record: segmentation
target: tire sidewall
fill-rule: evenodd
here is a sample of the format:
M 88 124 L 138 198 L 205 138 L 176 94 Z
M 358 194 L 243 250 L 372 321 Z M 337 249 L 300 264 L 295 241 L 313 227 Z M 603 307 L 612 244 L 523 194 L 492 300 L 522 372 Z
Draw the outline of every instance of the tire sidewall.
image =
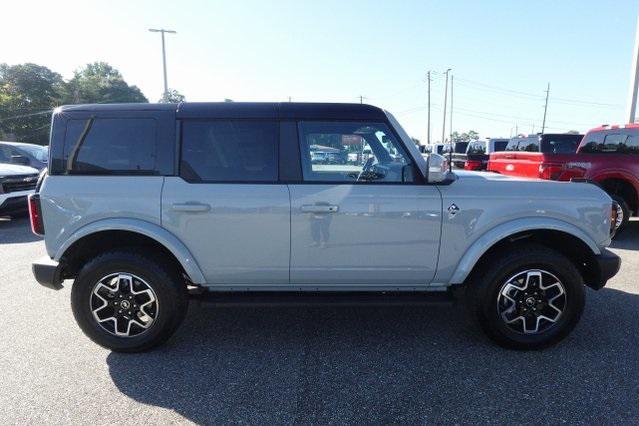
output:
M 88 263 L 79 273 L 73 285 L 71 297 L 72 309 L 76 320 L 84 332 L 95 342 L 107 348 L 117 351 L 133 351 L 144 350 L 164 340 L 167 330 L 171 333 L 176 325 L 176 319 L 181 322 L 180 314 L 179 291 L 171 284 L 170 277 L 161 269 L 147 259 L 129 256 L 123 253 L 114 253 L 101 256 Z M 129 273 L 143 279 L 153 290 L 157 298 L 158 312 L 151 327 L 137 336 L 123 337 L 113 335 L 101 327 L 93 316 L 90 303 L 93 287 L 103 278 L 116 272 Z

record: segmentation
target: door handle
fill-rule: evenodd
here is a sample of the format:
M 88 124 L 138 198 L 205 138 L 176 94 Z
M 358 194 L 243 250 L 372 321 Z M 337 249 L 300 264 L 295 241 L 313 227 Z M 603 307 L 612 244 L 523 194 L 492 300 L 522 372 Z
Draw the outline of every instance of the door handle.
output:
M 211 210 L 211 206 L 209 204 L 199 203 L 174 203 L 171 207 L 172 211 L 185 212 L 190 212 L 194 213 L 201 212 L 207 212 Z
M 339 211 L 339 206 L 335 205 L 301 205 L 301 211 L 307 213 L 335 213 Z

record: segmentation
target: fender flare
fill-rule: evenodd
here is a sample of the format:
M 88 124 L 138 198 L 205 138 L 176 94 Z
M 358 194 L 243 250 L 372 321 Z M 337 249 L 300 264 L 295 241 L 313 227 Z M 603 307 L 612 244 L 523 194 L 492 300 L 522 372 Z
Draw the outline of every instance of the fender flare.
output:
M 542 230 L 550 230 L 563 232 L 579 239 L 586 244 L 595 255 L 599 255 L 601 251 L 597 244 L 584 231 L 572 224 L 561 220 L 550 218 L 528 217 L 530 218 L 521 218 L 503 223 L 493 228 L 474 241 L 472 245 L 468 248 L 457 265 L 450 282 L 454 284 L 458 284 L 463 283 L 481 257 L 498 242 L 512 235 L 527 231 Z
M 56 252 L 53 259 L 59 262 L 67 250 L 76 242 L 82 238 L 99 232 L 110 231 L 127 231 L 141 234 L 154 240 L 163 246 L 173 254 L 184 269 L 186 273 L 194 284 L 205 284 L 206 280 L 198 264 L 186 246 L 175 236 L 167 230 L 156 224 L 138 219 L 114 218 L 98 220 L 85 225 L 74 232 L 59 248 Z

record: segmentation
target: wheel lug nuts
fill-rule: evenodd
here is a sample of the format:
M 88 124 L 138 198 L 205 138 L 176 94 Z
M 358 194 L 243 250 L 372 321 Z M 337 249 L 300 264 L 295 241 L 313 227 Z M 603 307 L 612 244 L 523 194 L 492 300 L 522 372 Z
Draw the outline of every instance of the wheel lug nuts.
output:
M 121 315 L 122 311 L 123 310 L 118 310 L 118 314 L 119 312 Z

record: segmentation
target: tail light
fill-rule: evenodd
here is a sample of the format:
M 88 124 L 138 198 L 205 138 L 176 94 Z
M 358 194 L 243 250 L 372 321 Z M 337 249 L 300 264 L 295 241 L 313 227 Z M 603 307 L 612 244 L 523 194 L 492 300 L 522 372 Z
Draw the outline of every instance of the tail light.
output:
M 28 206 L 31 225 L 32 232 L 37 235 L 43 235 L 45 233 L 40 200 L 40 197 L 38 193 L 28 195 Z
M 472 160 L 468 160 L 465 162 L 464 169 L 467 170 L 481 170 L 483 166 L 483 162 L 482 161 Z
M 557 180 L 561 174 L 563 169 L 562 164 L 548 163 L 541 163 L 539 166 L 539 178 L 543 179 L 552 180 Z

